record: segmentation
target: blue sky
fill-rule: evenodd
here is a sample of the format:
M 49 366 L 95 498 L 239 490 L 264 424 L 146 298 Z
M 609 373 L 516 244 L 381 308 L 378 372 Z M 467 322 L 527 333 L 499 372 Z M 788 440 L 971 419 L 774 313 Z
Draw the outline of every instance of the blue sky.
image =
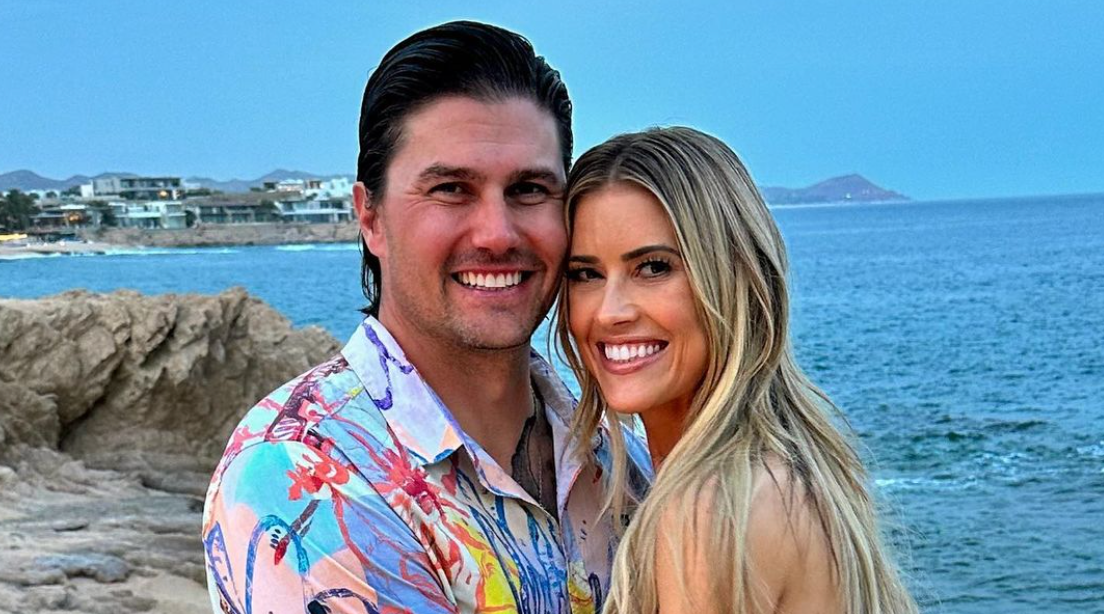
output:
M 561 1 L 526 5 L 517 1 L 383 0 L 316 2 L 73 0 L 0 0 L 0 172 L 26 168 L 56 179 L 108 170 L 249 179 L 278 167 L 324 173 L 354 173 L 358 104 L 367 75 L 388 47 L 417 29 L 456 17 L 489 21 L 523 32 L 563 75 L 576 103 L 576 155 L 614 133 L 659 124 L 690 124 L 719 135 L 742 155 L 760 184 L 796 187 L 855 171 L 890 189 L 926 199 L 1104 191 L 1104 3 L 1097 0 L 1003 0 L 691 2 Z

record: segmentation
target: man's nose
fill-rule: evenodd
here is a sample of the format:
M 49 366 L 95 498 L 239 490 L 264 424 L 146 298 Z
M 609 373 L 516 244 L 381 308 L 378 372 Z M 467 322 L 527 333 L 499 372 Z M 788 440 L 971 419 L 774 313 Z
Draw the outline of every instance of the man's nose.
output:
M 636 320 L 639 315 L 638 305 L 628 288 L 626 288 L 623 281 L 610 278 L 604 285 L 602 300 L 596 315 L 597 322 L 604 327 L 614 327 L 620 324 L 630 323 Z
M 477 248 L 500 254 L 518 247 L 520 240 L 520 234 L 514 214 L 506 200 L 500 196 L 481 199 L 471 221 L 472 225 L 471 235 L 473 246 Z

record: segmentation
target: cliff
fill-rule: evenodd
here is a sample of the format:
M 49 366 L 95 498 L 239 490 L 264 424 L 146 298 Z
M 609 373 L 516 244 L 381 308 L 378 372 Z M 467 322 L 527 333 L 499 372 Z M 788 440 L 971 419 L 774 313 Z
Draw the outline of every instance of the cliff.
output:
M 281 314 L 237 288 L 215 296 L 183 295 L 144 296 L 127 290 L 105 295 L 74 291 L 38 300 L 0 300 L 0 533 L 6 544 L 0 551 L 0 603 L 14 611 L 53 612 L 206 612 L 202 550 L 199 537 L 203 496 L 211 472 L 238 418 L 261 397 L 290 378 L 333 355 L 340 345 L 317 326 L 295 331 Z
M 307 243 L 328 243 L 353 242 L 357 240 L 359 228 L 355 222 L 330 224 L 284 223 L 207 225 L 184 229 L 152 229 L 99 227 L 81 230 L 81 237 L 86 240 L 117 245 L 155 247 L 183 247 L 239 245 L 273 245 Z

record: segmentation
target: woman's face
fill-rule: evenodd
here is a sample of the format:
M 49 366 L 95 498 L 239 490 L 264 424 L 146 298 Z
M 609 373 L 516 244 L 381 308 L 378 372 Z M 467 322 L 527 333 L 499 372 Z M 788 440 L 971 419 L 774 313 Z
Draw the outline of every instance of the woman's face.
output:
M 649 418 L 681 422 L 706 371 L 708 349 L 706 335 L 696 313 L 688 272 L 679 252 L 674 228 L 663 206 L 649 191 L 630 183 L 616 183 L 584 196 L 577 204 L 568 263 L 568 323 L 586 367 L 596 378 L 604 399 L 613 410 L 626 413 L 641 413 L 647 425 Z

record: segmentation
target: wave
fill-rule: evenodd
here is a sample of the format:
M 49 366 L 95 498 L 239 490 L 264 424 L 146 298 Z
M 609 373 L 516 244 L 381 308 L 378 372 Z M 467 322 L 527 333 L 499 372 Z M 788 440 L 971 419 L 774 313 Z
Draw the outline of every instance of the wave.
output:
M 12 254 L 0 254 L 0 262 L 7 261 L 13 261 L 39 259 L 46 258 L 55 258 L 64 256 L 67 254 L 57 253 L 14 253 Z
M 308 251 L 359 251 L 359 245 L 355 243 L 340 243 L 336 244 L 303 244 L 281 245 L 274 248 L 279 251 L 295 252 Z
M 1091 445 L 1078 447 L 1076 450 L 1078 454 L 1088 456 L 1094 458 L 1104 458 L 1104 441 L 1099 442 L 1099 443 Z M 1101 472 L 1104 472 L 1103 468 Z
M 91 256 L 99 255 L 112 256 L 147 256 L 170 255 L 196 255 L 219 254 L 229 254 L 238 253 L 239 250 L 227 248 L 122 248 L 118 249 L 110 249 L 106 250 L 101 254 L 85 254 Z
M 875 486 L 879 489 L 886 492 L 893 492 L 917 490 L 961 490 L 972 487 L 976 482 L 976 478 L 972 476 L 965 476 L 961 478 L 952 478 L 948 476 L 937 476 L 935 477 L 920 477 L 908 478 L 904 477 L 875 479 Z

